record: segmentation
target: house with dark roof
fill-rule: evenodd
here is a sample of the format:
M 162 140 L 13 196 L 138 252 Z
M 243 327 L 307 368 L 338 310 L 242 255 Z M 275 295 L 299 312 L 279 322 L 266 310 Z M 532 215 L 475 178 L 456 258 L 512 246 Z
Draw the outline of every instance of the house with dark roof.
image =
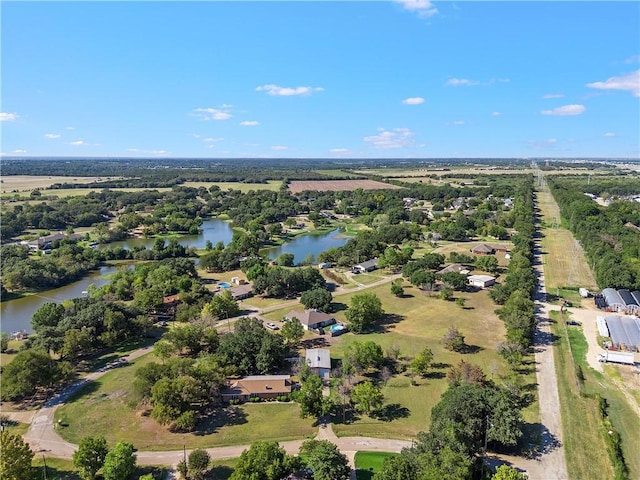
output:
M 448 266 L 443 268 L 437 272 L 436 273 L 441 275 L 447 273 L 452 272 L 459 273 L 465 275 L 470 273 L 469 269 L 463 265 L 459 264 L 452 264 Z
M 378 257 L 370 260 L 363 262 L 353 266 L 352 271 L 354 273 L 363 273 L 371 271 L 377 269 L 378 261 Z
M 483 243 L 476 246 L 471 249 L 471 252 L 477 255 L 491 255 L 495 253 L 495 249 L 491 246 Z
M 299 321 L 305 330 L 312 330 L 335 324 L 336 322 L 335 318 L 331 315 L 311 309 L 313 310 L 305 310 L 302 312 L 294 310 L 289 312 L 285 317 L 285 320 L 289 321 L 296 319 Z
M 234 300 L 241 300 L 253 296 L 252 284 L 244 284 L 235 287 L 231 287 L 229 290 Z
M 247 401 L 251 398 L 255 398 L 268 399 L 290 394 L 292 387 L 290 379 L 290 375 L 258 375 L 245 377 L 235 380 L 228 380 L 226 388 L 222 390 L 221 394 L 223 402 L 228 402 L 234 400 Z

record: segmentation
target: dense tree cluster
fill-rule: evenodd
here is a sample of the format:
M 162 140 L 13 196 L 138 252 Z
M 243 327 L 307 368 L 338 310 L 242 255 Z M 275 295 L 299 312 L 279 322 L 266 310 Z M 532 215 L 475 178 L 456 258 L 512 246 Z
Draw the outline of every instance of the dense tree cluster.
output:
M 528 347 L 532 344 L 535 327 L 534 305 L 532 299 L 536 284 L 536 280 L 533 268 L 534 210 L 533 189 L 533 180 L 529 180 L 518 183 L 513 212 L 515 220 L 514 225 L 518 233 L 512 239 L 514 246 L 505 282 L 494 286 L 490 292 L 490 297 L 498 304 L 503 306 L 495 311 L 504 322 L 507 330 L 507 342 L 517 348 L 508 350 L 513 351 Z
M 637 228 L 640 224 L 640 204 L 629 200 L 616 200 L 606 207 L 601 207 L 582 193 L 586 191 L 599 191 L 612 185 L 606 182 L 599 186 L 600 180 L 589 185 L 562 179 L 549 179 L 548 183 L 559 206 L 563 221 L 583 246 L 600 288 L 615 288 L 640 289 L 640 267 L 637 261 L 640 256 L 640 233 Z M 640 191 L 637 180 L 630 179 L 625 182 L 618 180 L 619 188 L 636 193 Z
M 484 448 L 485 438 L 491 448 L 498 449 L 513 448 L 522 435 L 521 428 L 522 418 L 517 400 L 506 390 L 491 383 L 463 382 L 450 385 L 438 404 L 432 409 L 430 432 L 419 432 L 416 446 L 404 449 L 399 456 L 387 458 L 379 472 L 373 477 L 377 480 L 417 480 L 427 478 L 445 478 L 468 479 L 477 478 L 483 461 L 480 456 Z
M 283 298 L 291 297 L 306 291 L 321 288 L 326 288 L 326 281 L 320 272 L 315 268 L 307 267 L 292 269 L 276 266 L 270 266 L 265 268 L 253 278 L 253 289 L 254 293 L 261 294 L 272 297 Z

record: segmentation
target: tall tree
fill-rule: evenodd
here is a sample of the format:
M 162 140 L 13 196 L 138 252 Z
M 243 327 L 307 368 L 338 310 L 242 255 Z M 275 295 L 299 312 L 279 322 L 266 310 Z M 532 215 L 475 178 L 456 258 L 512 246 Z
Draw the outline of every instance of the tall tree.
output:
M 356 333 L 360 333 L 367 329 L 371 324 L 381 319 L 383 312 L 381 301 L 374 293 L 360 293 L 353 296 L 351 300 L 351 304 L 345 315 L 350 324 L 351 329 Z
M 307 309 L 316 309 L 323 312 L 329 312 L 331 308 L 331 303 L 333 299 L 332 294 L 325 288 L 320 287 L 305 291 L 301 296 L 300 301 L 305 307 Z
M 237 462 L 233 473 L 228 480 L 279 480 L 285 477 L 294 471 L 298 465 L 298 461 L 292 456 L 287 454 L 284 449 L 276 441 L 259 441 L 252 444 L 249 449 L 243 451 Z
M 310 416 L 320 417 L 323 413 L 323 407 L 322 380 L 318 375 L 312 374 L 306 377 L 302 382 L 302 385 L 298 394 L 296 395 L 301 408 L 300 415 L 303 418 Z
M 0 432 L 0 477 L 4 480 L 23 480 L 31 478 L 33 471 L 31 464 L 34 454 L 19 435 L 15 435 L 5 429 Z
M 296 319 L 291 319 L 283 324 L 280 333 L 284 341 L 287 346 L 292 347 L 296 346 L 304 336 L 304 329 L 301 323 Z
M 206 476 L 207 471 L 211 460 L 209 453 L 203 449 L 195 449 L 188 455 L 188 474 L 191 480 L 203 480 Z
M 427 374 L 433 360 L 433 351 L 427 347 L 419 353 L 412 362 L 411 366 L 414 372 L 419 375 L 424 376 Z
M 306 466 L 313 471 L 313 478 L 316 480 L 345 480 L 349 478 L 351 470 L 346 456 L 339 451 L 336 445 L 326 440 L 306 440 L 300 448 L 300 453 L 305 459 Z
M 382 405 L 384 397 L 380 389 L 371 382 L 367 380 L 355 386 L 351 393 L 351 401 L 357 411 L 368 414 L 380 408 Z
M 73 455 L 73 464 L 79 471 L 81 477 L 85 480 L 94 480 L 99 469 L 103 467 L 108 451 L 108 447 L 104 436 L 90 437 L 83 437 L 79 444 L 78 449 Z
M 136 457 L 133 445 L 124 441 L 120 441 L 106 454 L 103 471 L 104 480 L 126 480 L 134 473 L 136 466 Z

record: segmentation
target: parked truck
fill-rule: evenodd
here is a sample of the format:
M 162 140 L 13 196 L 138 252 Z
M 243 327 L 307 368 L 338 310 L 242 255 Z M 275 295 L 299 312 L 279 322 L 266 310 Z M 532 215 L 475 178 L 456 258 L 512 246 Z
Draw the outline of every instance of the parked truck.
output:
M 597 358 L 599 362 L 608 363 L 617 363 L 621 364 L 634 365 L 635 361 L 633 353 L 612 351 L 607 350 L 602 354 L 598 354 Z

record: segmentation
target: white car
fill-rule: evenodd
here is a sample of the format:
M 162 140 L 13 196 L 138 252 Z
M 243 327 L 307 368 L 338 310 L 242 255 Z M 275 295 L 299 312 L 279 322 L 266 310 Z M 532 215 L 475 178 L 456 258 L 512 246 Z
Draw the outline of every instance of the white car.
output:
M 277 330 L 280 328 L 277 325 L 271 322 L 269 322 L 265 324 L 266 328 L 273 330 Z

